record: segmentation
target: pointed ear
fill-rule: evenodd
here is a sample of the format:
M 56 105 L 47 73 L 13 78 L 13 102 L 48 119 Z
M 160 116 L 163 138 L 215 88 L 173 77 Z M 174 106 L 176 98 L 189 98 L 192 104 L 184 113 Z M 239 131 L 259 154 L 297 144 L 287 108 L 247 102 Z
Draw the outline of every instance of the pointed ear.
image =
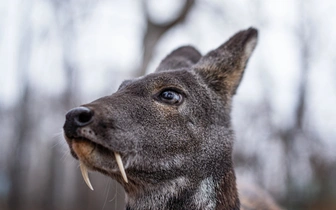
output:
M 186 67 L 190 67 L 197 63 L 201 57 L 201 55 L 194 47 L 190 46 L 184 46 L 175 50 L 171 53 L 164 59 L 163 59 L 158 67 L 157 66 L 156 72 L 170 70 L 172 70 Z
M 220 94 L 225 94 L 234 95 L 239 84 L 242 78 L 247 62 L 251 55 L 257 43 L 258 33 L 257 29 L 250 28 L 239 32 L 232 37 L 225 43 L 218 48 L 210 52 L 201 58 L 199 62 L 194 66 L 195 71 L 204 79 L 208 86 Z

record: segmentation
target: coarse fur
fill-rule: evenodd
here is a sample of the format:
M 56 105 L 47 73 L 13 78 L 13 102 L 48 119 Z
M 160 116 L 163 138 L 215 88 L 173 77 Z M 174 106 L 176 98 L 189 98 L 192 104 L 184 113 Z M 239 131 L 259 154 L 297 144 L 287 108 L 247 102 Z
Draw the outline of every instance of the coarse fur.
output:
M 126 194 L 126 209 L 130 210 L 151 209 L 171 210 L 176 209 L 224 210 L 253 209 L 279 209 L 270 198 L 254 196 L 239 199 L 232 159 L 232 150 L 234 138 L 230 117 L 232 98 L 236 91 L 242 78 L 246 65 L 257 43 L 258 32 L 253 27 L 239 32 L 218 48 L 203 56 L 194 48 L 190 46 L 180 47 L 167 56 L 161 63 L 155 72 L 146 76 L 135 79 L 124 81 L 115 93 L 69 111 L 64 126 L 64 133 L 72 154 L 91 170 L 98 171 L 116 180 L 124 187 Z M 114 157 L 115 152 L 120 154 L 124 163 L 128 180 L 128 184 L 123 180 Z M 248 203 L 241 205 L 240 200 Z

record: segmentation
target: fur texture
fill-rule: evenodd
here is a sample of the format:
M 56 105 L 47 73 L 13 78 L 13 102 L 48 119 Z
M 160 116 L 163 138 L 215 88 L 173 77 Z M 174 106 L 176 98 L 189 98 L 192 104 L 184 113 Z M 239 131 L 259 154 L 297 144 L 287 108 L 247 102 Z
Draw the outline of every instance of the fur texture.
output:
M 174 51 L 163 60 L 155 72 L 143 77 L 123 82 L 117 92 L 70 111 L 64 126 L 64 132 L 72 153 L 77 158 L 89 168 L 100 172 L 118 181 L 124 188 L 127 194 L 126 209 L 132 210 L 149 209 L 158 209 L 167 210 L 171 209 L 238 210 L 240 206 L 232 160 L 232 150 L 234 137 L 230 121 L 231 100 L 241 80 L 247 62 L 257 43 L 257 29 L 250 28 L 239 32 L 218 48 L 203 56 L 194 48 L 189 46 L 179 48 Z M 125 183 L 120 174 L 114 156 L 114 152 L 121 154 L 129 182 Z

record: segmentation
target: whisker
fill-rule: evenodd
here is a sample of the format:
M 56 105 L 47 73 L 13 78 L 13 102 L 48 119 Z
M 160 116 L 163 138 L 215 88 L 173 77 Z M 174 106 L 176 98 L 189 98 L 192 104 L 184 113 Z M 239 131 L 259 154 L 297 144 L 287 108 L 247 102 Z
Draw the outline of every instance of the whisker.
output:
M 115 192 L 114 195 L 111 200 L 109 200 L 109 202 L 113 202 L 115 200 L 115 204 L 117 202 L 116 197 L 117 197 L 117 186 L 115 182 L 113 182 L 115 186 L 114 186 Z M 116 204 L 115 205 L 116 205 Z
M 109 180 L 108 178 L 107 182 L 108 182 L 106 187 L 105 185 L 105 190 L 104 191 L 106 194 L 103 207 L 102 206 L 102 210 L 104 209 L 107 203 L 108 198 L 110 189 L 110 178 Z

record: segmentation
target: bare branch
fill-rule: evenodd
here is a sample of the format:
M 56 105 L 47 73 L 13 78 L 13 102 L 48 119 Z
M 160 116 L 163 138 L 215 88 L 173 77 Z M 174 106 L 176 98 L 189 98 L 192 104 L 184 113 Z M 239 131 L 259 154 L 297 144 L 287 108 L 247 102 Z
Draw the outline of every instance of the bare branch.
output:
M 151 60 L 153 51 L 155 46 L 162 36 L 165 33 L 173 27 L 184 21 L 189 13 L 195 1 L 193 0 L 186 0 L 181 11 L 176 17 L 176 18 L 171 21 L 167 23 L 161 23 L 163 24 L 156 23 L 150 18 L 149 11 L 145 0 L 143 2 L 143 7 L 146 20 L 147 24 L 147 28 L 143 39 L 143 56 L 142 63 L 136 73 L 135 72 L 136 76 L 140 76 L 145 74 L 150 60 Z
M 145 0 L 143 3 L 143 4 L 145 15 L 147 22 L 147 24 L 153 26 L 151 27 L 160 28 L 166 31 L 168 30 L 177 24 L 178 24 L 184 21 L 186 17 L 193 5 L 195 1 L 193 0 L 185 0 L 185 3 L 179 14 L 179 15 L 176 16 L 175 19 L 167 23 L 159 24 L 155 22 L 150 18 L 149 11 Z

